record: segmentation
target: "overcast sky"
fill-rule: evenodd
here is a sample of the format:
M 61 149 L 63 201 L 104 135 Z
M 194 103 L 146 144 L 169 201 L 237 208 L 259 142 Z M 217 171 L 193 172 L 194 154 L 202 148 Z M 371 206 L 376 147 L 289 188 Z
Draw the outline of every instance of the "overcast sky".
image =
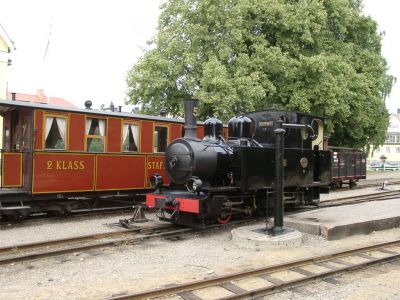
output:
M 91 99 L 96 107 L 103 103 L 108 105 L 111 100 L 117 105 L 122 105 L 127 88 L 125 79 L 127 72 L 143 53 L 147 46 L 146 42 L 156 33 L 157 22 L 160 11 L 159 6 L 164 0 L 36 0 L 1 0 L 0 22 L 16 45 L 12 58 L 13 62 L 8 71 L 9 91 L 34 94 L 38 88 L 44 88 L 47 95 L 65 98 L 76 105 L 82 107 L 85 100 Z M 398 15 L 400 4 L 400 0 L 364 0 L 366 14 L 371 16 L 378 22 L 380 31 L 385 31 L 383 42 L 383 53 L 390 66 L 390 73 L 399 78 L 399 83 L 395 87 L 387 104 L 388 109 L 394 113 L 400 106 L 396 99 L 400 98 L 400 19 Z M 49 40 L 49 45 L 46 56 L 46 47 Z
M 82 107 L 85 100 L 91 99 L 96 107 L 103 103 L 108 105 L 112 99 L 116 105 L 123 103 L 127 87 L 125 79 L 127 72 L 130 68 L 143 53 L 147 42 L 155 33 L 162 0 L 36 0 L 1 0 L 0 22 L 14 42 L 16 47 L 12 57 L 13 61 L 8 73 L 9 91 L 35 93 L 37 89 L 44 88 L 46 95 L 65 98 L 76 105 Z M 50 40 L 45 60 L 44 58 L 48 40 Z

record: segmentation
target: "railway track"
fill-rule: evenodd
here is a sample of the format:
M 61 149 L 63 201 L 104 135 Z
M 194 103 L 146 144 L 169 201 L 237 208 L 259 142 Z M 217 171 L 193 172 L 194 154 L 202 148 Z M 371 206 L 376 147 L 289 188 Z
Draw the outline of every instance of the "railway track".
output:
M 390 242 L 382 243 L 324 255 L 259 268 L 201 280 L 189 282 L 142 292 L 122 295 L 110 298 L 108 300 L 137 299 L 150 299 L 155 298 L 160 299 L 174 297 L 178 296 L 183 299 L 192 300 L 201 300 L 205 296 L 209 296 L 211 292 L 214 299 L 250 299 L 263 296 L 310 283 L 323 279 L 328 281 L 335 282 L 333 277 L 342 273 L 368 267 L 375 264 L 388 263 L 399 265 L 400 253 L 400 240 L 395 240 Z M 252 281 L 254 284 L 247 284 Z M 253 289 L 248 287 L 253 285 Z
M 47 241 L 9 246 L 0 248 L 0 266 L 20 262 L 27 261 L 61 255 L 71 253 L 78 253 L 94 249 L 138 243 L 145 240 L 156 238 L 178 238 L 186 234 L 223 227 L 228 228 L 238 225 L 256 221 L 256 219 L 250 219 L 248 220 L 240 220 L 232 222 L 228 224 L 220 225 L 214 225 L 210 226 L 205 229 L 182 227 L 175 225 L 166 224 L 158 226 L 129 229 L 120 231 L 100 233 Z
M 355 189 L 360 189 L 370 187 L 377 187 L 382 186 L 383 182 L 386 181 L 388 186 L 393 185 L 400 184 L 400 180 L 396 179 L 396 180 L 387 178 L 389 179 L 385 179 L 377 180 L 374 182 L 368 182 L 361 184 L 360 184 L 352 188 Z M 345 189 L 348 190 L 350 189 Z
M 332 189 L 334 191 L 339 192 L 365 188 L 372 187 L 378 187 L 382 186 L 383 182 L 387 180 L 387 186 L 395 185 L 396 184 L 400 184 L 400 180 L 399 180 L 395 178 L 384 178 L 380 179 L 370 180 L 365 180 L 361 181 L 355 186 L 351 188 L 344 186 L 342 188 Z
M 17 221 L 12 221 L 0 218 L 0 226 L 11 224 L 24 225 L 33 224 L 37 224 L 40 222 L 44 222 L 63 221 L 73 219 L 83 218 L 87 217 L 92 218 L 104 215 L 111 215 L 120 213 L 133 212 L 132 205 L 128 206 L 112 207 L 106 208 L 102 208 L 87 210 L 85 209 L 73 211 L 69 214 L 62 216 L 50 216 L 46 214 L 38 214 L 30 216 L 26 219 L 21 221 L 15 222 Z
M 337 206 L 346 205 L 356 204 L 359 203 L 375 201 L 380 201 L 393 199 L 400 198 L 400 190 L 397 190 L 393 191 L 384 191 L 365 195 L 361 195 L 341 198 L 322 201 L 320 202 L 319 207 L 321 208 Z
M 7 247 L 0 248 L 0 265 L 4 265 L 19 262 L 71 253 L 81 252 L 93 249 L 116 246 L 124 244 L 131 244 L 148 239 L 158 237 L 164 237 L 182 234 L 190 230 L 187 228 L 180 228 L 176 226 L 164 225 L 144 228 L 130 229 L 118 231 L 93 234 L 53 240 L 34 243 L 23 244 Z

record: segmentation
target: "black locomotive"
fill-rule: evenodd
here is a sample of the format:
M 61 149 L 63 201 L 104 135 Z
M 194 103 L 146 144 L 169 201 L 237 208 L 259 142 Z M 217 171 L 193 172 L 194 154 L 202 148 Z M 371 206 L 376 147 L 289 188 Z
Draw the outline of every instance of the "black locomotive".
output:
M 171 184 L 167 187 L 163 186 L 163 179 L 158 174 L 151 177 L 151 184 L 155 191 L 146 195 L 146 206 L 156 208 L 160 219 L 191 226 L 203 226 L 214 222 L 227 223 L 233 216 L 242 215 L 249 216 L 255 213 L 263 213 L 273 206 L 275 195 L 275 130 L 278 119 L 291 125 L 284 134 L 284 197 L 285 205 L 299 206 L 308 205 L 318 205 L 321 193 L 327 192 L 331 181 L 332 153 L 324 142 L 324 118 L 299 113 L 277 110 L 266 110 L 232 118 L 229 122 L 229 137 L 227 141 L 222 137 L 223 123 L 217 119 L 211 118 L 204 122 L 205 136 L 202 140 L 195 138 L 197 100 L 185 100 L 185 136 L 175 140 L 168 146 L 165 157 L 165 165 Z

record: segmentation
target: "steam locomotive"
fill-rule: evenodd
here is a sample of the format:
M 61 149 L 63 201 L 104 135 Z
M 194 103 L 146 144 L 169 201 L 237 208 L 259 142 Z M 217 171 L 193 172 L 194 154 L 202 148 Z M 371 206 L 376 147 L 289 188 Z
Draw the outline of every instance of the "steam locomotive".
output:
M 287 124 L 293 124 L 284 135 L 284 203 L 296 207 L 306 205 L 318 205 L 321 193 L 327 193 L 332 180 L 332 170 L 338 171 L 333 151 L 329 150 L 324 135 L 324 118 L 301 113 L 278 110 L 268 110 L 250 113 L 243 116 L 233 117 L 228 124 L 229 132 L 227 141 L 222 136 L 223 123 L 215 118 L 210 118 L 204 122 L 204 138 L 199 140 L 195 137 L 197 100 L 185 100 L 185 134 L 183 138 L 174 139 L 165 152 L 165 166 L 170 183 L 168 187 L 163 185 L 164 179 L 160 174 L 154 174 L 149 180 L 154 191 L 146 195 L 147 207 L 156 208 L 159 219 L 183 225 L 202 227 L 216 222 L 226 223 L 236 216 L 250 216 L 254 214 L 264 213 L 272 208 L 276 194 L 275 171 L 275 130 L 278 119 Z M 354 172 L 365 178 L 365 154 L 355 150 L 352 154 Z M 338 167 L 344 165 L 344 160 Z

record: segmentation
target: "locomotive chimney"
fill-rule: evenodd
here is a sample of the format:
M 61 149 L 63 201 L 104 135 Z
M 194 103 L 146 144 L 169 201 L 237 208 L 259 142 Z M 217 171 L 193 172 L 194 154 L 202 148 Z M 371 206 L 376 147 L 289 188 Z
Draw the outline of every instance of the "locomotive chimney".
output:
M 185 124 L 184 129 L 185 127 L 185 132 L 184 137 L 187 138 L 191 138 L 195 139 L 196 137 L 197 121 L 197 110 L 198 100 L 196 99 L 185 99 L 184 102 L 184 106 Z

